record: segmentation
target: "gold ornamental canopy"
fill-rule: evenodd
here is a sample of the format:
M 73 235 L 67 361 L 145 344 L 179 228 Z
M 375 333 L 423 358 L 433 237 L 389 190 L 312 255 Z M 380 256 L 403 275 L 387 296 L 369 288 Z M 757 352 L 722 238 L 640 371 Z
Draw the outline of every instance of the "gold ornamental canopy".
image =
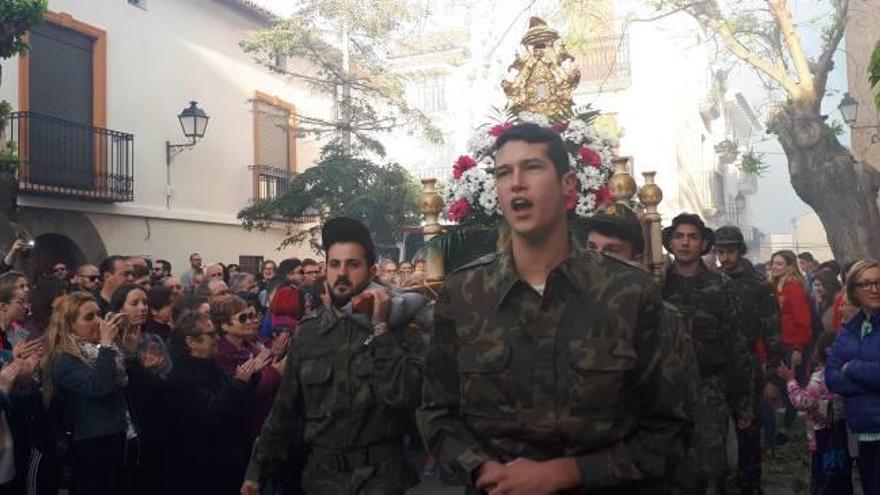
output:
M 519 111 L 531 112 L 550 117 L 569 114 L 574 104 L 572 94 L 580 80 L 580 72 L 573 68 L 566 68 L 565 62 L 575 60 L 566 50 L 557 32 L 549 28 L 545 21 L 537 17 L 531 17 L 528 29 L 520 42 L 523 48 L 509 68 L 517 71 L 513 81 L 502 81 L 502 87 L 512 106 Z

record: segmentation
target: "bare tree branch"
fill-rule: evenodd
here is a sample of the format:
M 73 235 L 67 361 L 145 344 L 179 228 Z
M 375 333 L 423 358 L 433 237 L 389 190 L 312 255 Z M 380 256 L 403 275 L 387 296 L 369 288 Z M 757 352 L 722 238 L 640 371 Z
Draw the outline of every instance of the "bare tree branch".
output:
M 823 51 L 816 64 L 815 71 L 815 90 L 818 95 L 823 95 L 827 84 L 827 79 L 830 72 L 833 68 L 833 56 L 839 45 L 844 34 L 849 14 L 849 0 L 841 0 L 838 4 L 835 13 L 834 23 L 830 26 Z
M 782 68 L 778 63 L 769 62 L 751 51 L 736 39 L 729 27 L 723 20 L 713 1 L 709 6 L 704 4 L 686 8 L 689 13 L 702 25 L 716 33 L 724 44 L 733 55 L 754 67 L 767 75 L 775 81 L 787 92 L 791 95 L 798 94 L 798 84 Z
M 809 64 L 801 43 L 800 37 L 795 29 L 791 12 L 786 0 L 767 0 L 767 3 L 780 29 L 781 36 L 787 47 L 788 51 L 796 70 L 799 82 L 797 91 L 805 90 L 813 92 L 813 75 L 810 69 Z M 790 90 L 790 94 L 794 94 Z

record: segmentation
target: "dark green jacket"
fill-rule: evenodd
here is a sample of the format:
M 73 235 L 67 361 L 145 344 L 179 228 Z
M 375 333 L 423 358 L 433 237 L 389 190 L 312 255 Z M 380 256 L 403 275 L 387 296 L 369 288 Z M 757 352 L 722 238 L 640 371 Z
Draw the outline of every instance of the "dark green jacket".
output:
M 542 296 L 517 276 L 511 252 L 491 255 L 452 274 L 443 288 L 435 309 L 434 334 L 426 363 L 423 404 L 417 415 L 426 446 L 435 457 L 456 467 L 464 483 L 473 484 L 475 471 L 488 460 L 507 462 L 519 457 L 535 460 L 574 457 L 584 485 L 571 493 L 619 490 L 622 486 L 658 487 L 671 459 L 680 456 L 691 419 L 689 386 L 666 324 L 660 293 L 648 274 L 632 266 L 592 252 L 574 250 L 569 258 L 550 272 Z
M 684 277 L 677 274 L 672 266 L 667 271 L 663 289 L 663 299 L 677 308 L 683 315 L 691 337 L 702 378 L 722 376 L 730 409 L 737 417 L 745 415 L 754 417 L 754 364 L 752 342 L 743 326 L 739 311 L 739 307 L 734 286 L 726 275 L 710 270 L 702 264 L 698 274 L 693 277 Z
M 725 272 L 731 279 L 740 307 L 740 312 L 743 322 L 742 328 L 752 343 L 761 342 L 766 353 L 768 371 L 775 371 L 783 358 L 784 350 L 781 339 L 780 326 L 780 313 L 775 289 L 768 280 L 758 274 L 749 260 L 742 257 L 737 266 L 731 272 Z
M 331 308 L 322 307 L 313 315 L 303 319 L 288 353 L 287 367 L 270 413 L 255 445 L 246 479 L 261 480 L 291 467 L 288 454 L 293 450 L 308 451 L 360 452 L 364 448 L 393 444 L 402 446 L 405 428 L 419 403 L 425 346 L 419 327 L 401 326 L 364 344 L 372 330 L 359 325 Z M 308 493 L 357 493 L 362 490 L 352 485 L 352 470 L 329 465 L 313 454 L 304 473 L 304 487 Z M 381 481 L 387 494 L 401 491 L 417 483 L 417 478 L 401 457 L 375 462 L 375 469 L 360 469 L 358 475 L 365 486 Z

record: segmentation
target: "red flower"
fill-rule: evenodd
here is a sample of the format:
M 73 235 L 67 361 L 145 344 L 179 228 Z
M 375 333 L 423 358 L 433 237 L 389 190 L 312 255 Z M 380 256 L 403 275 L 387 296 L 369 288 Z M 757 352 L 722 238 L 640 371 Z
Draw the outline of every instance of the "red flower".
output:
M 459 180 L 462 174 L 466 171 L 476 166 L 476 162 L 472 157 L 465 155 L 461 155 L 457 160 L 454 165 L 453 170 L 453 175 L 454 179 Z
M 514 125 L 514 122 L 505 122 L 494 126 L 489 130 L 489 134 L 494 137 L 498 138 L 501 134 Z
M 583 146 L 580 150 L 580 156 L 582 161 L 586 164 L 591 166 L 595 168 L 599 168 L 601 166 L 602 162 L 601 156 L 598 153 L 588 146 Z
M 567 122 L 557 122 L 551 126 L 552 130 L 560 134 L 566 131 L 568 127 L 569 123 Z
M 616 200 L 615 199 L 610 190 L 607 184 L 601 187 L 602 188 L 591 190 L 596 196 L 596 202 L 597 208 L 611 203 Z
M 449 205 L 447 215 L 449 219 L 454 222 L 459 222 L 465 218 L 470 212 L 470 204 L 466 198 L 460 198 Z

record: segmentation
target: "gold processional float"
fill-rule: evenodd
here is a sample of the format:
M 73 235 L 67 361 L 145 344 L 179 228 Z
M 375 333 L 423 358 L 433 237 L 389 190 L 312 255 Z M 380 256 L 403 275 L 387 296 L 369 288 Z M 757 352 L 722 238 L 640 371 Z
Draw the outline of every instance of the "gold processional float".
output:
M 578 69 L 566 69 L 562 63 L 575 60 L 566 50 L 558 33 L 549 28 L 543 20 L 533 16 L 528 30 L 521 40 L 522 48 L 509 68 L 516 71 L 513 81 L 502 81 L 501 85 L 511 105 L 523 110 L 548 117 L 561 114 L 575 106 L 571 94 L 577 87 L 580 77 Z M 614 171 L 608 182 L 608 187 L 616 202 L 629 206 L 634 204 L 641 222 L 646 242 L 642 265 L 659 280 L 664 270 L 660 216 L 658 206 L 662 199 L 662 191 L 655 181 L 656 171 L 643 171 L 644 183 L 640 189 L 630 171 L 630 158 L 614 156 Z M 419 206 L 424 218 L 423 225 L 424 239 L 426 243 L 445 231 L 439 219 L 444 207 L 443 197 L 436 191 L 437 178 L 422 179 L 423 190 L 420 197 Z M 427 267 L 427 285 L 433 288 L 441 286 L 445 277 L 443 254 L 433 249 L 428 249 L 425 256 Z M 637 195 L 638 203 L 633 201 Z

